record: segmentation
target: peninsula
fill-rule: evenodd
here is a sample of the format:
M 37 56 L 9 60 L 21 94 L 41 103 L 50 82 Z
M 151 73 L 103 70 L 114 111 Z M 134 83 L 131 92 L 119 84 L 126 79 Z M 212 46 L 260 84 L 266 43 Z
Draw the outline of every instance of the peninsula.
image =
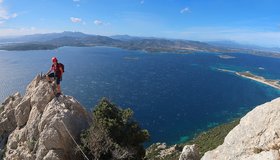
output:
M 239 76 L 249 79 L 256 81 L 261 83 L 272 87 L 278 89 L 280 89 L 280 87 L 279 80 L 267 79 L 263 78 L 265 77 L 255 75 L 248 71 L 244 72 L 238 72 L 230 70 L 225 69 L 221 69 L 217 68 L 217 70 L 225 72 L 228 72 L 233 73 Z

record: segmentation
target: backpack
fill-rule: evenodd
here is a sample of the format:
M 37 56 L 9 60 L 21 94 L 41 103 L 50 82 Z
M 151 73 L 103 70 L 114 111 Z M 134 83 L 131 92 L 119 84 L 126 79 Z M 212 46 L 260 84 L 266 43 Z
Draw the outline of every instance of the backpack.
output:
M 60 63 L 58 63 L 59 67 L 60 65 L 63 71 L 64 74 L 64 64 Z

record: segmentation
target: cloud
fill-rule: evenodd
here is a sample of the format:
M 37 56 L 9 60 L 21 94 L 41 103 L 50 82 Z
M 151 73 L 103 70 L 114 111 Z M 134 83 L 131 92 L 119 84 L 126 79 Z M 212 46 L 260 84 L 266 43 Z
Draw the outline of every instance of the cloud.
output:
M 78 23 L 82 22 L 82 19 L 81 18 L 71 17 L 70 20 L 74 23 Z
M 75 4 L 76 7 L 80 7 L 80 3 L 79 5 L 80 1 L 81 0 L 72 0 Z
M 183 8 L 180 12 L 181 14 L 185 13 L 190 12 L 190 9 L 187 7 Z
M 0 22 L 1 26 L 3 24 L 8 20 L 14 18 L 15 18 L 19 15 L 16 13 L 12 13 L 12 14 L 8 12 L 8 10 L 4 7 L 3 7 L 2 3 L 3 5 L 4 0 L 0 0 Z
M 140 2 L 140 4 L 144 4 L 144 2 L 146 1 L 142 0 Z
M 99 25 L 103 25 L 103 22 L 99 20 L 95 20 L 94 23 L 94 24 Z
M 0 20 L 3 20 L 1 21 L 5 20 L 9 20 L 9 19 L 17 17 L 19 15 L 16 13 L 10 14 L 7 9 L 2 6 L 1 3 L 4 1 L 2 0 L 3 1 L 0 0 Z

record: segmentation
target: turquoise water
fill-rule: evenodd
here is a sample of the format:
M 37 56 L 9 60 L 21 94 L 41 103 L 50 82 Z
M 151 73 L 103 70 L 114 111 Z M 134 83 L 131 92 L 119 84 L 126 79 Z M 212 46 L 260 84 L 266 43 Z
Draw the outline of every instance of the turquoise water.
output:
M 102 97 L 107 97 L 116 104 L 124 108 L 130 107 L 134 110 L 136 120 L 140 122 L 142 127 L 148 129 L 151 134 L 151 141 L 148 143 L 159 142 L 166 142 L 169 144 L 186 141 L 196 133 L 215 126 L 221 123 L 227 122 L 246 113 L 256 106 L 280 96 L 280 91 L 259 83 L 228 73 L 218 71 L 214 68 L 223 68 L 238 71 L 251 71 L 251 72 L 267 78 L 280 79 L 280 60 L 276 59 L 236 53 L 231 55 L 237 57 L 234 59 L 221 59 L 215 54 L 208 53 L 183 55 L 179 54 L 152 54 L 136 51 L 131 51 L 114 48 L 100 47 L 90 48 L 64 47 L 53 51 L 20 51 L 16 52 L 0 51 L 0 100 L 17 91 L 24 92 L 26 86 L 34 77 L 38 73 L 43 72 L 47 72 L 51 64 L 50 60 L 53 55 L 57 56 L 65 66 L 65 72 L 62 83 L 62 89 L 65 94 L 72 95 L 91 111 L 93 108 Z

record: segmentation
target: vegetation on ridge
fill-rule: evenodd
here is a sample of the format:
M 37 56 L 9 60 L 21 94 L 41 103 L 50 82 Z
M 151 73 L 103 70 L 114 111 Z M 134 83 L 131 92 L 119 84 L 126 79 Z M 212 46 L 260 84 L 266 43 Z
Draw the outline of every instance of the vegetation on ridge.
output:
M 179 144 L 177 144 L 174 146 L 164 148 L 163 150 L 169 150 L 173 147 L 174 148 L 172 152 L 170 152 L 170 154 L 164 156 L 160 155 L 162 151 L 159 146 L 163 144 L 154 144 L 150 146 L 147 150 L 147 153 L 146 158 L 150 160 L 162 160 L 160 159 L 169 160 L 178 160 L 182 150 L 185 145 L 187 145 L 196 144 L 198 148 L 200 157 L 202 157 L 206 152 L 214 149 L 223 143 L 226 136 L 235 126 L 239 124 L 239 119 L 238 119 L 231 122 L 219 125 L 205 132 L 200 133 L 191 140 L 185 143 Z
M 111 103 L 107 100 L 103 98 L 100 102 L 95 108 L 93 112 L 93 122 L 88 130 L 82 134 L 82 146 L 84 150 L 90 158 L 95 159 L 101 160 L 118 159 L 128 159 L 138 160 L 142 159 L 145 155 L 145 150 L 142 144 L 149 139 L 149 134 L 147 130 L 142 130 L 137 122 L 132 119 L 133 111 L 130 109 L 122 109 Z
M 205 132 L 203 132 L 201 133 L 192 140 L 186 143 L 189 144 L 195 144 L 197 145 L 199 149 L 199 153 L 201 157 L 203 156 L 205 152 L 209 151 L 214 149 L 220 145 L 224 142 L 224 139 L 231 130 L 237 125 L 238 125 L 240 120 L 239 119 L 231 122 L 219 125 Z

